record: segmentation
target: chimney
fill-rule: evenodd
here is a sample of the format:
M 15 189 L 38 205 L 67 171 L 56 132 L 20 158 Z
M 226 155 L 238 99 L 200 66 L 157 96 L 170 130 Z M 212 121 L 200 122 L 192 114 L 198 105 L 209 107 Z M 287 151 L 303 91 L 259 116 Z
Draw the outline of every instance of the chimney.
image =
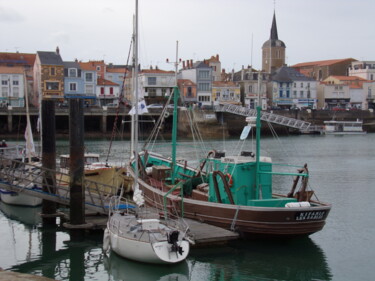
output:
M 216 58 L 219 62 L 219 55 L 217 53 Z
M 182 62 L 183 66 L 183 69 L 185 69 L 185 61 Z
M 193 59 L 191 59 L 190 62 L 190 67 L 193 68 Z
M 242 64 L 241 75 L 241 81 L 245 80 L 244 79 L 244 67 Z
M 56 50 L 56 54 L 59 55 L 60 55 L 59 48 L 57 45 Z

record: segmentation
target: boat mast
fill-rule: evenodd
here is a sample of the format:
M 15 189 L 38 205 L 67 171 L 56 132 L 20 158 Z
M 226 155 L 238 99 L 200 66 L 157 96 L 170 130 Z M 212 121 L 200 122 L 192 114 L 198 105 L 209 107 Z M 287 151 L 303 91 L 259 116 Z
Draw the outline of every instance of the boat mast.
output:
M 134 70 L 134 75 L 133 77 L 134 81 L 133 86 L 134 84 L 134 96 L 135 100 L 134 103 L 135 109 L 135 113 L 133 116 L 134 120 L 133 121 L 133 145 L 135 161 L 135 177 L 134 181 L 137 186 L 138 178 L 138 165 L 139 167 L 138 160 L 138 98 L 139 100 L 138 94 L 139 96 L 138 89 L 138 0 L 136 0 L 135 3 L 135 12 L 134 35 L 134 45 L 133 49 L 134 61 L 134 66 L 133 64 Z M 133 151 L 130 152 L 133 153 Z
M 261 123 L 260 116 L 261 112 L 261 108 L 258 104 L 257 109 L 256 128 L 256 198 L 259 199 L 260 193 L 260 141 Z
M 176 172 L 176 158 L 177 138 L 177 128 L 178 110 L 177 106 L 179 97 L 179 91 L 177 83 L 177 74 L 179 61 L 178 60 L 178 41 L 176 41 L 176 51 L 175 72 L 175 86 L 173 91 L 174 97 L 173 119 L 172 134 L 172 177 L 171 175 L 172 184 L 175 184 Z

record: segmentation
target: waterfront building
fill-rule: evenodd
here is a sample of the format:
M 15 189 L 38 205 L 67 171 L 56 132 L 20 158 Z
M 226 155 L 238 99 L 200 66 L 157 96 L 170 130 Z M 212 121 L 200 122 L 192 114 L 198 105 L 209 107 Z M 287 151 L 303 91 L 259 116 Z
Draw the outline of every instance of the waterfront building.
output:
M 1 83 L 0 100 L 0 107 L 9 107 L 7 106 L 16 107 L 25 107 L 25 83 L 27 83 L 25 69 L 23 66 L 15 66 L 11 67 L 5 66 L 0 66 L 0 79 Z
M 93 97 L 93 99 L 89 99 L 88 101 L 89 105 L 99 105 L 97 99 L 96 91 L 97 79 L 97 70 L 95 65 L 89 62 L 79 62 L 79 65 L 81 69 L 81 74 L 83 81 L 83 93 L 88 97 Z
M 64 66 L 64 96 L 65 98 L 69 98 L 71 96 L 83 95 L 84 93 L 84 84 L 82 76 L 82 72 L 79 63 L 75 61 L 71 62 L 63 62 Z
M 272 107 L 289 108 L 317 108 L 317 81 L 300 73 L 293 68 L 284 66 L 277 70 L 275 74 L 272 76 L 271 81 L 270 102 Z
M 125 96 L 125 89 L 124 85 L 125 81 L 125 77 L 129 75 L 131 68 L 130 66 L 122 65 L 114 65 L 110 63 L 106 68 L 105 79 L 113 82 L 119 85 L 120 87 L 120 95 Z
M 197 97 L 195 102 L 202 106 L 213 106 L 212 91 L 212 68 L 208 64 L 203 61 L 198 61 L 193 64 L 193 60 L 183 61 L 183 67 L 179 73 L 179 79 L 186 79 L 191 81 L 197 85 Z
M 105 79 L 101 77 L 98 77 L 97 80 L 96 93 L 98 104 L 96 105 L 103 106 L 109 106 L 107 105 L 117 106 L 119 101 L 120 86 L 117 84 L 111 81 Z
M 256 70 L 249 66 L 245 69 L 243 65 L 241 71 L 233 73 L 232 77 L 232 81 L 240 85 L 241 95 L 241 101 L 244 105 L 246 107 L 254 109 L 258 104 L 260 93 L 261 105 L 263 110 L 267 109 L 267 85 L 270 78 L 270 73 L 256 71 Z
M 321 95 L 324 100 L 325 104 L 330 108 L 335 107 L 346 109 L 368 109 L 368 103 L 369 91 L 371 96 L 373 84 L 372 81 L 367 80 L 363 78 L 355 76 L 343 76 L 331 75 L 324 80 L 322 88 L 331 86 L 331 88 L 335 90 L 331 93 L 334 95 L 329 97 Z M 327 93 L 326 91 L 323 93 Z
M 353 61 L 349 67 L 348 70 L 348 75 L 351 76 L 355 76 L 360 77 L 367 80 L 375 80 L 375 61 Z
M 212 97 L 214 105 L 218 105 L 220 103 L 227 103 L 241 105 L 241 97 L 240 86 L 237 84 L 231 81 L 213 81 L 212 84 Z
M 270 34 L 270 38 L 263 44 L 262 49 L 262 70 L 269 73 L 273 73 L 277 69 L 285 65 L 285 53 L 286 47 L 285 43 L 278 38 L 278 34 L 276 20 L 275 11 L 274 13 L 271 28 Z
M 212 68 L 212 81 L 222 81 L 222 76 L 221 63 L 219 59 L 219 55 L 218 54 L 215 56 L 211 56 L 211 58 L 209 59 L 205 59 L 204 62 L 209 65 L 208 66 Z
M 196 102 L 197 98 L 197 91 L 196 84 L 191 81 L 192 80 L 186 79 L 178 79 L 178 85 L 180 92 L 180 97 L 183 103 L 188 104 L 192 104 Z
M 337 59 L 327 60 L 308 62 L 299 63 L 292 66 L 294 68 L 305 76 L 310 77 L 318 81 L 322 81 L 331 75 L 348 76 L 348 69 L 351 65 L 352 62 L 357 61 L 352 58 L 347 58 L 345 59 Z
M 37 51 L 36 57 L 33 69 L 34 87 L 34 93 L 33 98 L 31 102 L 36 106 L 39 106 L 41 99 L 54 99 L 62 102 L 64 98 L 64 65 L 59 52 L 59 48 L 57 47 L 55 52 Z

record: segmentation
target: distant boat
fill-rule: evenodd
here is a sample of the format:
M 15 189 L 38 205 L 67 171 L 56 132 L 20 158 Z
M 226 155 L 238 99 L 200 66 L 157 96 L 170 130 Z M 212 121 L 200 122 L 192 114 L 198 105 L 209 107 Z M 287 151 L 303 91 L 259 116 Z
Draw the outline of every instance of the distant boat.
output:
M 101 184 L 105 190 L 100 190 L 107 194 L 117 194 L 117 190 L 124 187 L 124 192 L 127 193 L 131 192 L 131 188 L 132 178 L 126 175 L 126 171 L 125 167 L 121 167 L 110 163 L 105 163 L 100 161 L 100 155 L 95 153 L 84 153 L 84 174 L 85 178 L 93 182 Z M 64 185 L 65 184 L 69 183 L 69 178 L 70 154 L 64 154 L 60 156 L 59 166 L 60 166 L 59 170 L 62 174 L 61 181 Z
M 331 120 L 329 121 L 324 121 L 324 126 L 323 133 L 327 135 L 351 135 L 366 134 L 366 131 L 363 130 L 363 122 L 362 120 L 350 121 L 341 121 Z

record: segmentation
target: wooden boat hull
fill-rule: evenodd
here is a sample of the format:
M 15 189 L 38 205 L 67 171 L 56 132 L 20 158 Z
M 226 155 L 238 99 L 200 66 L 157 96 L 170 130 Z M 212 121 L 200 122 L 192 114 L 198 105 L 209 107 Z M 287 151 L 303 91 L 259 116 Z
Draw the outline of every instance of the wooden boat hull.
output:
M 244 236 L 275 236 L 279 237 L 296 236 L 306 236 L 321 230 L 325 226 L 325 221 L 331 209 L 330 205 L 314 201 L 310 201 L 311 207 L 296 207 L 288 208 L 283 206 L 279 207 L 260 207 L 209 202 L 203 193 L 193 192 L 192 197 L 186 197 L 182 199 L 179 195 L 170 194 L 166 195 L 168 190 L 162 190 L 161 187 L 146 181 L 140 177 L 138 180 L 139 188 L 143 191 L 146 204 L 161 210 L 164 209 L 164 197 L 166 200 L 166 207 L 169 215 L 178 214 L 178 216 L 196 220 L 237 232 Z M 286 196 L 273 194 L 273 198 L 282 198 L 286 199 Z M 132 167 L 128 167 L 128 170 L 131 175 L 135 174 Z M 161 159 L 163 156 L 155 155 L 151 157 Z
M 295 208 L 290 208 L 256 207 L 233 205 L 201 201 L 187 198 L 184 198 L 182 203 L 181 198 L 175 195 L 168 195 L 167 205 L 170 215 L 173 215 L 173 211 L 177 210 L 182 217 L 181 209 L 183 204 L 183 216 L 189 218 L 238 232 L 244 236 L 258 236 L 258 235 L 283 237 L 290 236 L 309 235 L 321 230 L 325 226 L 325 221 L 331 209 L 330 205 L 320 205 L 315 207 Z M 164 207 L 162 204 L 165 193 L 140 180 L 140 189 L 144 192 L 144 196 L 146 204 L 160 209 Z

